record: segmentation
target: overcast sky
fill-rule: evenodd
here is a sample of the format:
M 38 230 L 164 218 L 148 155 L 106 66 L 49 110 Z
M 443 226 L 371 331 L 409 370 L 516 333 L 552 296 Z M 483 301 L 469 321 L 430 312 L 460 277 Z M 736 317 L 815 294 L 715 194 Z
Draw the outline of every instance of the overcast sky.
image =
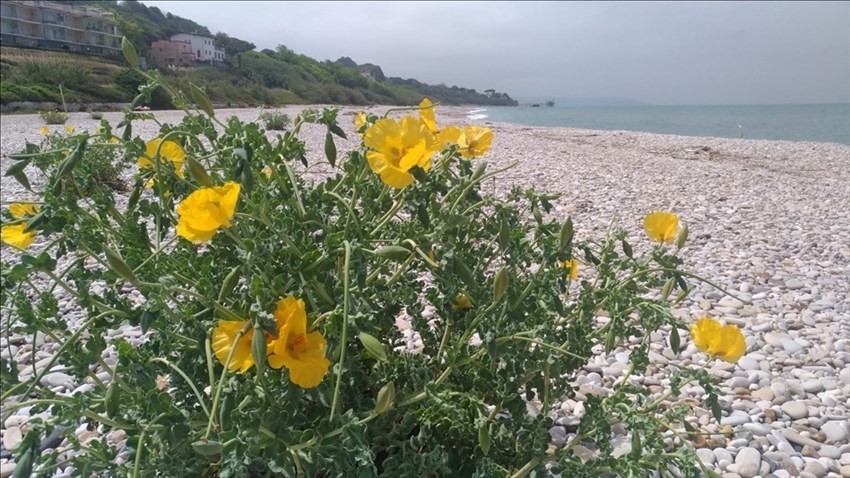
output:
M 254 2 L 142 1 L 148 5 L 195 21 L 211 29 L 253 42 L 260 49 L 283 45 L 319 60 L 348 56 L 357 62 L 379 64 L 386 75 L 417 79 L 425 82 L 504 91 L 515 97 L 630 98 L 656 104 L 749 104 L 850 102 L 850 2 L 587 2 Z

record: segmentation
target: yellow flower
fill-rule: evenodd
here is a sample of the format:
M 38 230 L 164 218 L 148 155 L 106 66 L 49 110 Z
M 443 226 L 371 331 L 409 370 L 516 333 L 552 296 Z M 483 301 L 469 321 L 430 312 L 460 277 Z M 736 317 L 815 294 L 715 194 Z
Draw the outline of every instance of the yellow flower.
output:
M 746 352 L 746 343 L 744 337 L 739 328 L 733 325 L 722 325 L 717 321 L 713 319 L 705 317 L 697 321 L 690 329 L 690 333 L 697 348 L 713 357 L 718 357 L 725 361 L 732 363 L 736 363 Z
M 570 279 L 575 280 L 578 278 L 579 266 L 577 259 L 573 258 L 574 259 L 564 261 L 562 264 L 567 270 Z
M 437 144 L 436 146 L 438 150 L 442 150 L 447 144 L 458 144 L 463 132 L 458 126 L 447 126 L 439 131 L 436 135 L 435 139 Z
M 232 348 L 234 348 L 234 342 L 239 331 L 243 329 L 248 321 L 222 321 L 217 324 L 212 333 L 212 341 L 211 346 L 217 358 L 222 364 L 226 364 L 228 356 Z M 251 347 L 253 335 L 253 327 L 248 327 L 247 331 L 242 335 L 236 343 L 231 360 L 228 366 L 229 370 L 234 372 L 238 371 L 243 373 L 250 369 L 254 364 Z
M 0 228 L 0 236 L 4 242 L 19 249 L 24 249 L 33 243 L 36 235 L 34 231 L 25 232 L 26 224 L 20 223 L 22 224 L 10 225 L 5 225 Z
M 432 134 L 437 134 L 438 132 L 436 121 L 435 110 L 432 103 L 428 98 L 424 98 L 419 105 L 420 109 L 419 112 L 420 119 L 428 131 Z
M 367 116 L 365 112 L 358 112 L 354 119 L 354 124 L 355 130 L 359 136 L 363 137 L 364 133 L 362 131 L 366 125 L 367 121 Z
M 270 178 L 272 173 L 271 168 L 268 166 L 266 166 L 262 169 L 262 173 L 268 178 Z
M 177 208 L 177 213 L 179 217 L 176 234 L 196 244 L 209 241 L 220 227 L 231 227 L 230 219 L 233 217 L 241 188 L 240 184 L 233 182 L 228 182 L 222 186 L 198 189 L 181 201 Z
M 18 219 L 24 218 L 26 216 L 34 216 L 39 212 L 39 208 L 36 204 L 30 203 L 14 203 L 9 206 L 9 211 L 12 215 L 14 217 Z
M 68 125 L 70 126 L 66 126 L 65 129 L 68 134 L 70 134 L 74 133 L 76 127 Z
M 455 298 L 455 301 L 452 306 L 452 310 L 458 312 L 466 310 L 472 307 L 473 305 L 469 296 L 463 293 L 458 293 Z
M 146 150 L 145 155 L 138 158 L 138 165 L 140 169 L 156 169 L 153 159 L 158 148 L 161 162 L 171 162 L 178 176 L 182 178 L 186 176 L 181 166 L 185 160 L 185 153 L 179 144 L 169 140 L 162 143 L 160 148 L 161 139 L 157 138 L 146 143 Z M 147 182 L 147 186 L 152 186 L 153 179 Z
M 289 371 L 291 381 L 302 388 L 310 388 L 318 386 L 329 370 L 330 362 L 325 356 L 326 341 L 319 331 L 307 333 L 307 318 L 303 300 L 289 296 L 279 301 L 274 315 L 279 324 L 283 323 L 278 332 L 278 337 L 270 343 L 269 347 L 272 351 L 268 357 L 269 365 L 273 368 L 278 369 L 285 366 Z
M 644 220 L 644 224 L 647 235 L 654 241 L 659 242 L 673 242 L 679 227 L 679 220 L 676 214 L 668 212 L 655 212 L 645 216 Z
M 44 127 L 41 127 L 39 131 L 40 131 L 40 134 L 45 135 L 49 134 L 49 132 L 48 128 Z
M 415 180 L 409 171 L 414 167 L 418 166 L 426 171 L 430 168 L 431 159 L 436 151 L 430 143 L 429 135 L 421 121 L 412 116 L 405 116 L 400 123 L 390 118 L 380 119 L 366 131 L 364 144 L 373 150 L 367 153 L 367 160 L 372 171 L 379 175 L 384 183 L 394 188 L 401 189 L 411 184 Z
M 493 139 L 493 134 L 490 129 L 473 126 L 467 126 L 460 137 L 457 141 L 459 150 L 463 157 L 468 159 L 481 156 L 489 150 Z

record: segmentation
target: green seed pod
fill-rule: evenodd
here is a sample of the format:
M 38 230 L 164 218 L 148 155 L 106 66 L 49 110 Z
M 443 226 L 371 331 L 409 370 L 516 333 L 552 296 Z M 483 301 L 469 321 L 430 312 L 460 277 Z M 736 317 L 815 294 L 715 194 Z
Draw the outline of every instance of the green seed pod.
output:
M 32 474 L 32 470 L 35 462 L 35 451 L 33 447 L 29 447 L 17 458 L 12 477 L 13 478 L 30 478 Z
M 689 231 L 687 225 L 683 225 L 678 235 L 677 240 L 677 249 L 681 249 L 685 245 L 688 238 Z
M 384 345 L 375 337 L 365 332 L 359 332 L 358 338 L 368 353 L 376 359 L 382 362 L 387 362 L 388 360 Z
M 511 232 L 507 222 L 508 221 L 503 219 L 500 224 L 498 239 L 499 245 L 501 250 L 505 250 L 508 246 L 510 241 Z
M 379 415 L 388 411 L 391 407 L 393 403 L 395 394 L 395 388 L 393 382 L 389 382 L 380 389 L 377 396 L 374 413 Z
M 608 332 L 605 342 L 605 353 L 607 354 L 611 352 L 615 348 L 616 342 L 616 338 L 613 326 Z
M 107 261 L 114 271 L 121 277 L 131 283 L 136 283 L 137 279 L 132 270 L 116 252 L 107 247 L 104 247 L 104 251 L 106 256 Z
M 488 424 L 484 423 L 479 427 L 478 432 L 478 437 L 479 445 L 484 455 L 488 456 L 491 443 Z
M 193 100 L 199 107 L 202 110 L 210 117 L 214 117 L 214 110 L 212 106 L 211 102 L 206 92 L 193 83 L 190 83 L 190 90 Z
M 331 166 L 335 166 L 336 161 L 337 157 L 337 150 L 333 138 L 331 131 L 329 130 L 326 134 L 324 147 L 326 156 Z
M 133 209 L 137 204 L 140 198 L 141 193 L 143 188 L 141 186 L 137 186 L 132 190 L 128 200 L 128 210 Z
M 470 178 L 471 181 L 474 182 L 478 181 L 484 174 L 487 166 L 486 162 L 481 161 L 472 174 Z
M 222 398 L 219 413 L 219 425 L 222 430 L 229 428 L 231 420 L 231 415 L 233 411 L 234 402 L 232 396 L 233 395 L 226 395 Z
M 104 401 L 105 409 L 108 418 L 115 418 L 118 414 L 120 402 L 120 388 L 114 380 L 108 386 Z
M 192 442 L 192 446 L 195 451 L 201 455 L 206 456 L 211 456 L 220 454 L 224 447 L 222 443 L 215 441 L 200 440 L 193 443 Z
M 71 172 L 80 163 L 84 156 L 87 144 L 88 137 L 84 136 L 73 151 L 69 155 L 60 165 L 56 173 L 56 180 L 60 179 Z
M 496 274 L 494 280 L 494 302 L 499 302 L 503 296 L 507 288 L 508 284 L 508 276 L 506 267 L 502 267 Z
M 125 58 L 132 68 L 137 69 L 139 68 L 138 61 L 138 57 L 134 46 L 126 37 L 122 37 L 121 45 L 124 58 Z
M 539 208 L 536 202 L 532 203 L 531 210 L 533 216 L 538 224 L 542 224 L 543 220 L 542 218 L 542 214 L 540 213 Z
M 265 371 L 267 356 L 267 346 L 264 332 L 262 328 L 255 326 L 253 332 L 253 336 L 251 346 L 253 360 L 254 360 L 258 375 L 262 375 Z
M 223 303 L 230 295 L 241 277 L 241 270 L 242 266 L 238 265 L 231 270 L 222 283 L 218 296 L 218 302 Z
M 691 289 L 684 289 L 678 294 L 676 298 L 673 302 L 673 304 L 676 304 L 680 302 L 690 294 Z
M 560 249 L 563 250 L 567 248 L 572 242 L 574 234 L 573 223 L 571 218 L 567 218 L 567 220 L 563 223 L 560 234 Z
M 661 296 L 661 300 L 665 302 L 668 298 L 670 294 L 675 283 L 674 279 L 671 278 L 666 281 L 662 289 Z
M 390 246 L 386 246 L 375 251 L 374 252 L 377 257 L 382 258 L 388 259 L 396 261 L 402 261 L 406 259 L 412 252 L 404 247 L 392 245 Z
M 213 183 L 205 169 L 197 160 L 190 156 L 186 156 L 186 160 L 187 166 L 190 174 L 198 183 L 205 187 L 212 187 Z

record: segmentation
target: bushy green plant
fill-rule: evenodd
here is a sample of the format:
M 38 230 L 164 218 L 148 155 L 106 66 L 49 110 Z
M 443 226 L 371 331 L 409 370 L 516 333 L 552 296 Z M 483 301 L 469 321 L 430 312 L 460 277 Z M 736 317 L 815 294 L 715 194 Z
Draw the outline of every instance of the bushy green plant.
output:
M 99 111 L 90 110 L 89 113 L 91 119 L 100 120 L 103 118 L 103 113 Z
M 52 124 L 50 125 L 59 124 L 63 124 L 68 120 L 68 115 L 61 111 L 44 111 L 40 113 L 40 115 L 46 124 Z
M 274 111 L 266 111 L 260 114 L 260 119 L 264 124 L 267 129 L 279 131 L 285 130 L 287 128 L 291 125 L 291 120 L 288 115 L 282 112 Z
M 189 92 L 198 109 L 190 112 L 187 99 L 177 93 L 173 101 L 188 113 L 178 125 L 163 124 L 155 142 L 131 136 L 132 124 L 152 117 L 127 110 L 123 123 L 126 159 L 143 158 L 128 201 L 119 201 L 110 189 L 100 188 L 88 199 L 63 183 L 89 180 L 83 157 L 90 151 L 115 147 L 84 133 L 12 156 L 15 179 L 26 182 L 22 162 L 43 160 L 65 146 L 70 154 L 45 166 L 46 183 L 40 215 L 5 227 L 3 236 L 25 248 L 33 235 L 50 235 L 49 244 L 14 261 L 3 254 L 2 297 L 7 327 L 19 333 L 41 333 L 60 344 L 49 364 L 22 381 L 13 363 L 2 361 L 3 417 L 22 407 L 49 412 L 49 419 L 30 421 L 24 442 L 12 452 L 33 471 L 47 473 L 57 465 L 57 451 L 39 455 L 38 438 L 62 426 L 75 451 L 74 466 L 79 473 L 142 476 L 543 476 L 640 476 L 675 468 L 682 477 L 705 473 L 687 440 L 696 436 L 687 404 L 668 405 L 687 381 L 699 381 L 718 420 L 716 380 L 703 368 L 679 367 L 660 392 L 638 379 L 648 367 L 651 332 L 669 327 L 673 352 L 680 350 L 678 330 L 685 326 L 669 309 L 691 290 L 678 255 L 688 233 L 671 214 L 647 224 L 650 235 L 661 243 L 638 256 L 621 228 L 596 237 L 577 237 L 569 217 L 548 218 L 553 197 L 514 187 L 505 201 L 483 192 L 480 186 L 502 171 L 489 171 L 485 158 L 493 133 L 480 128 L 437 127 L 427 109 L 398 121 L 358 115 L 358 133 L 370 130 L 370 146 L 339 155 L 333 138 L 344 135 L 333 109 L 303 111 L 291 129 L 272 143 L 258 124 L 217 117 L 204 93 L 196 87 Z M 325 156 L 335 173 L 325 181 L 310 185 L 295 174 L 292 163 L 308 161 L 298 132 L 305 122 L 326 126 Z M 629 366 L 605 394 L 580 390 L 576 378 L 590 358 L 619 348 L 628 351 Z M 585 413 L 566 425 L 573 434 L 564 446 L 551 446 L 552 408 L 565 397 L 584 401 Z M 93 375 L 92 388 L 70 396 L 54 393 L 41 380 L 57 361 L 79 382 Z M 67 292 L 87 317 L 73 327 L 59 320 L 57 300 L 51 291 L 57 287 Z M 72 433 L 83 421 L 93 430 L 123 431 L 126 442 L 96 440 L 83 446 Z M 51 290 L 34 289 L 29 278 L 35 273 L 51 279 Z M 139 328 L 144 339 L 133 340 L 113 332 L 126 326 Z M 630 451 L 615 454 L 611 444 L 616 435 L 629 441 Z M 729 358 L 725 345 L 706 340 L 714 354 Z M 148 88 L 163 86 L 158 75 L 150 74 Z M 108 345 L 118 353 L 110 361 L 102 359 Z

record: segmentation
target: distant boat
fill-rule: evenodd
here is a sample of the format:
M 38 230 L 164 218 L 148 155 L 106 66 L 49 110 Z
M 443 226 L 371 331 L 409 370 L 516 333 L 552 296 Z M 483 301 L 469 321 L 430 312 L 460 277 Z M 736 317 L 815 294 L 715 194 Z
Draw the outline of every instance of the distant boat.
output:
M 531 107 L 539 107 L 542 105 L 538 104 L 532 104 Z

